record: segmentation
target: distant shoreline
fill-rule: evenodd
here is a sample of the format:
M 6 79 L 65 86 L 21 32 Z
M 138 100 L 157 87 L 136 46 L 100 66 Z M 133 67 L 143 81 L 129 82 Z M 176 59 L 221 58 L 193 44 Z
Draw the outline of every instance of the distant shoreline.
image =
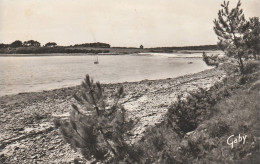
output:
M 141 53 L 194 53 L 206 51 L 217 51 L 220 49 L 215 45 L 205 45 L 203 46 L 198 46 L 176 47 L 163 47 L 151 48 L 147 48 L 139 47 L 141 48 L 133 47 L 99 47 L 77 46 L 61 46 L 47 47 L 45 46 L 41 47 L 33 46 L 29 46 L 13 47 L 7 46 L 3 48 L 0 48 L 0 56 L 5 56 L 9 55 L 16 56 L 22 54 L 28 56 L 32 55 L 39 56 L 48 56 L 45 54 L 54 54 L 51 56 L 61 56 L 56 54 L 67 54 L 75 56 L 75 54 L 93 55 L 97 54 L 120 55 L 126 54 Z
M 46 53 L 46 54 L 44 53 L 42 54 L 0 54 L 0 57 L 28 57 L 26 56 L 30 57 L 34 57 L 47 56 L 87 56 L 102 55 L 108 55 L 106 56 L 113 55 L 130 55 L 128 54 L 124 54 L 108 53 L 97 54 L 91 53 Z
M 34 53 L 28 54 L 1 54 L 0 52 L 0 57 L 32 57 L 49 56 L 87 56 L 104 55 L 108 56 L 113 55 L 134 55 L 132 54 L 141 55 L 149 55 L 149 53 L 157 53 L 174 54 L 190 54 L 206 52 L 216 52 L 220 50 L 204 50 L 206 51 L 198 50 L 193 50 L 189 51 L 185 50 L 179 50 L 181 51 L 171 52 L 137 52 L 121 53 L 123 52 L 115 53 L 97 53 L 99 54 L 93 53 L 48 53 L 32 54 Z M 190 58 L 188 57 L 183 57 L 179 56 L 181 57 L 168 57 L 171 58 Z

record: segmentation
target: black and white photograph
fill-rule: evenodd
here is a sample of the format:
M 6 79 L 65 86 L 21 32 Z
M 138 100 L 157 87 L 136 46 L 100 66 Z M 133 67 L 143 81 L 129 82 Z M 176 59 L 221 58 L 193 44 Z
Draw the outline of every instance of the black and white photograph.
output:
M 260 164 L 260 158 L 260 0 L 255 0 L 0 0 L 0 164 L 227 164 Z

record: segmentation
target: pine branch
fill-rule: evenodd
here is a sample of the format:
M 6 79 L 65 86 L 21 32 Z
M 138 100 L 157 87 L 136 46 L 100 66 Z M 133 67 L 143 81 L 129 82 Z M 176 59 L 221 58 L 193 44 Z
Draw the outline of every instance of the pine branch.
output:
M 120 98 L 124 97 L 124 91 L 122 86 L 119 87 L 118 91 L 114 94 L 113 103 L 107 106 L 112 106 L 106 110 L 106 106 L 105 100 L 106 96 L 102 87 L 100 83 L 98 82 L 94 84 L 92 79 L 87 75 L 82 83 L 82 90 L 81 90 L 73 96 L 78 104 L 78 106 L 72 103 L 72 110 L 70 113 L 69 121 L 64 121 L 64 123 L 61 121 L 55 121 L 56 127 L 60 129 L 60 131 L 63 136 L 65 141 L 71 145 L 75 150 L 79 150 L 86 158 L 92 155 L 98 160 L 103 160 L 108 157 L 105 157 L 108 155 L 115 159 L 122 159 L 129 155 L 130 155 L 128 151 L 132 150 L 130 145 L 126 144 L 124 138 L 127 135 L 125 134 L 129 129 L 130 131 L 131 125 L 135 122 L 127 121 L 126 116 L 126 110 L 119 104 Z M 88 111 L 87 114 L 82 110 Z M 121 150 L 126 149 L 123 151 Z

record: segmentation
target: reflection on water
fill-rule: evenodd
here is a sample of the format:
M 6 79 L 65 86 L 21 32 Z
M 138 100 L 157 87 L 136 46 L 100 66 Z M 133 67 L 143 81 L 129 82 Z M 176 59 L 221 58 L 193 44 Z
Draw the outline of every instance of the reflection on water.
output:
M 30 57 L 0 57 L 0 96 L 10 94 L 15 94 L 23 92 L 40 91 L 71 86 L 80 84 L 86 74 L 89 74 L 95 81 L 99 81 L 103 83 L 110 83 L 130 81 L 140 81 L 144 79 L 160 79 L 174 77 L 191 73 L 199 72 L 208 68 L 201 59 L 169 58 L 165 56 L 147 55 L 148 56 L 125 55 L 111 56 L 99 55 L 99 64 L 94 64 L 95 56 L 52 56 Z M 192 62 L 192 64 L 188 64 L 188 62 Z

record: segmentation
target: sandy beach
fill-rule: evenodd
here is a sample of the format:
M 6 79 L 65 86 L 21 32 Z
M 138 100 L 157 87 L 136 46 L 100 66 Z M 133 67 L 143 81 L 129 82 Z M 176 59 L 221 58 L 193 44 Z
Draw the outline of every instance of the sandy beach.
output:
M 0 97 L 0 121 L 1 125 L 0 132 L 0 159 L 8 163 L 31 163 L 35 162 L 40 163 L 70 163 L 75 157 L 79 157 L 79 154 L 74 152 L 68 145 L 64 143 L 61 136 L 58 131 L 54 129 L 53 119 L 59 117 L 67 117 L 71 108 L 71 103 L 76 101 L 71 96 L 79 89 L 79 85 L 74 87 L 58 89 L 49 91 L 26 93 L 4 96 Z M 128 82 L 116 84 L 107 84 L 103 85 L 105 91 L 108 95 L 113 93 L 119 85 L 124 85 L 125 97 L 120 101 L 127 111 L 129 117 L 135 120 L 139 120 L 132 131 L 133 135 L 130 141 L 135 142 L 140 139 L 146 128 L 154 125 L 162 120 L 169 106 L 176 100 L 177 96 L 181 94 L 185 95 L 187 92 L 195 90 L 199 88 L 208 88 L 223 78 L 225 74 L 222 70 L 214 68 L 197 73 L 174 78 L 163 79 L 159 80 L 145 80 L 138 82 Z

